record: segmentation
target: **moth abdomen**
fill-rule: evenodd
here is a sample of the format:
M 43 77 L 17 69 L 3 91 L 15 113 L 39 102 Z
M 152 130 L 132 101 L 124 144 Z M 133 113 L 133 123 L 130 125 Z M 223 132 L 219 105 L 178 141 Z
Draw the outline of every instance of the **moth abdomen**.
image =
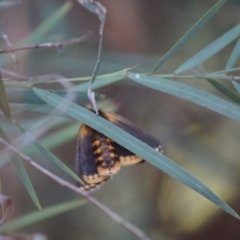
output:
M 92 140 L 92 144 L 93 152 L 97 166 L 97 170 L 99 175 L 104 176 L 111 176 L 117 172 L 120 168 L 119 157 L 114 146 L 114 142 L 113 141 L 102 134 L 96 131 L 93 135 Z

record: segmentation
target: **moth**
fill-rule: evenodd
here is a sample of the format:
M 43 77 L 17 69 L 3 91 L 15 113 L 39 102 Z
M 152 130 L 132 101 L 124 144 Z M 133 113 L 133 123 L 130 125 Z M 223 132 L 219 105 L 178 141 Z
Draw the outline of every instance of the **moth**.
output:
M 84 191 L 91 191 L 96 189 L 104 182 L 119 171 L 122 166 L 128 166 L 138 164 L 143 162 L 145 160 L 115 142 L 109 138 L 86 125 L 82 124 L 80 127 L 77 140 L 76 155 L 75 163 L 76 167 L 76 172 L 85 184 L 80 186 L 80 189 Z M 128 120 L 114 113 L 106 112 L 99 110 L 99 116 L 104 118 L 127 132 L 145 143 L 157 151 L 163 153 L 162 145 L 159 140 L 149 134 L 142 131 L 143 130 Z

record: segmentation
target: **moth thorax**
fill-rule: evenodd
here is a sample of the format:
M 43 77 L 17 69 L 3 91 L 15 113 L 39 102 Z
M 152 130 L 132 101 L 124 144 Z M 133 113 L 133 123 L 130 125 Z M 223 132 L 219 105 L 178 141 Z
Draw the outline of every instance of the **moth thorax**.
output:
M 120 168 L 119 158 L 116 152 L 113 141 L 102 134 L 98 132 L 93 133 L 92 141 L 92 145 L 93 151 L 97 165 L 98 172 L 99 174 L 104 176 L 108 176 L 112 175 L 117 172 Z

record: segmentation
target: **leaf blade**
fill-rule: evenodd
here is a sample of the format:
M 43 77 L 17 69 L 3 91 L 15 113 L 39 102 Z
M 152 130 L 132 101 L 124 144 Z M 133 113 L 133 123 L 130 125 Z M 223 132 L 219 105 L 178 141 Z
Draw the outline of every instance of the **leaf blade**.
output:
M 41 206 L 36 193 L 34 189 L 30 179 L 24 167 L 21 162 L 20 158 L 17 156 L 12 158 L 12 161 L 18 173 L 21 180 L 29 195 L 32 200 L 38 209 L 41 209 Z M 0 130 L 0 136 L 8 142 L 9 142 L 6 135 L 2 129 L 1 127 Z M 11 158 L 9 156 L 9 162 Z M 1 158 L 3 157 L 1 154 Z
M 130 79 L 143 85 L 158 91 L 164 92 L 183 99 L 194 103 L 211 110 L 219 113 L 235 120 L 240 121 L 240 107 L 232 103 L 222 99 L 209 93 L 197 89 L 188 85 L 170 80 L 167 80 L 160 77 L 146 76 L 146 75 L 131 73 L 129 72 L 127 75 L 129 79 Z
M 208 78 L 205 79 L 218 90 L 230 99 L 239 104 L 240 104 L 240 97 L 235 93 L 226 87 L 215 80 Z
M 175 70 L 174 74 L 178 74 L 190 69 L 198 65 L 203 63 L 206 60 L 211 57 L 233 41 L 240 35 L 240 24 L 234 27 L 226 33 L 216 40 L 210 44 L 194 56 L 188 60 Z
M 56 165 L 61 169 L 67 174 L 78 182 L 81 182 L 79 183 L 83 184 L 82 180 L 71 170 L 49 151 L 38 142 L 30 133 L 25 130 L 22 126 L 18 125 L 19 129 L 26 134 L 26 135 L 31 141 L 39 150 L 43 155 Z
M 169 50 L 156 64 L 150 71 L 149 75 L 151 75 L 153 73 L 163 64 L 174 54 L 190 39 L 193 35 L 207 23 L 214 15 L 227 1 L 228 0 L 222 0 L 224 1 L 220 1 L 213 6 L 201 19 L 197 21 L 191 29 Z
M 32 43 L 30 42 L 35 42 L 40 41 L 43 36 L 54 27 L 54 25 L 58 23 L 71 9 L 73 5 L 73 3 L 69 1 L 67 1 L 60 7 L 48 18 L 37 27 L 31 34 L 27 42 Z
M 14 157 L 12 161 L 16 169 L 21 180 L 29 195 L 32 200 L 38 209 L 41 210 L 42 208 L 37 196 L 37 195 L 34 189 L 30 179 L 19 157 Z
M 237 43 L 234 48 L 230 57 L 226 65 L 225 70 L 231 69 L 237 61 L 239 59 L 240 55 L 240 38 L 237 42 Z
M 8 120 L 12 119 L 11 118 L 11 113 L 9 104 L 5 88 L 4 83 L 2 79 L 1 73 L 0 75 L 0 108 L 1 108 L 3 113 Z
M 0 228 L 0 233 L 5 233 L 19 229 L 25 227 L 43 220 L 52 217 L 63 213 L 74 209 L 75 208 L 79 207 L 86 203 L 86 201 L 82 200 L 76 200 L 72 201 L 69 201 L 65 203 L 59 204 L 55 206 L 47 208 L 42 211 L 34 212 L 14 220 L 12 220 L 8 222 L 1 227 Z
M 232 81 L 232 83 L 235 88 L 238 92 L 240 95 L 240 84 L 234 81 Z
M 31 90 L 27 89 L 7 89 L 7 91 L 6 92 L 10 103 L 20 103 L 37 104 L 41 104 L 46 103 L 43 101 L 32 92 Z M 57 90 L 52 91 L 52 92 L 62 97 L 66 96 L 67 94 L 71 94 L 71 96 L 74 96 L 74 101 L 83 101 L 88 99 L 87 94 L 83 92 L 75 91 Z M 99 94 L 95 97 L 98 99 L 99 98 Z
M 198 180 L 178 165 L 171 160 L 167 158 L 147 145 L 126 132 L 109 122 L 86 109 L 73 103 L 71 104 L 68 100 L 60 98 L 59 96 L 54 95 L 47 91 L 35 88 L 32 90 L 41 98 L 49 104 L 57 108 L 77 120 L 81 121 L 91 127 L 102 133 L 114 141 L 118 143 L 122 146 L 133 152 L 168 174 L 199 193 L 208 199 L 233 216 L 238 218 L 237 213 L 232 209 L 218 197 L 208 188 Z

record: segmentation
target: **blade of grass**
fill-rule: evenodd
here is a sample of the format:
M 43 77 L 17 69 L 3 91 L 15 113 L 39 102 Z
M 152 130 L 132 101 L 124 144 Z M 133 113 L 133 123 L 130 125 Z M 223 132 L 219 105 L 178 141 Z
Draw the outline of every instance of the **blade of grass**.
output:
M 78 182 L 80 182 L 82 185 L 83 183 L 79 177 L 71 170 L 64 164 L 55 156 L 49 151 L 45 148 L 29 133 L 25 130 L 22 126 L 18 125 L 19 129 L 24 133 L 26 134 L 26 135 L 31 141 L 39 150 L 43 155 L 53 163 L 59 167 L 61 169 L 67 174 Z
M 213 86 L 222 93 L 230 99 L 237 103 L 238 104 L 240 104 L 240 97 L 235 93 L 223 85 L 216 81 L 212 79 L 207 78 L 206 80 Z
M 18 173 L 21 180 L 29 195 L 33 202 L 39 210 L 41 210 L 41 206 L 36 193 L 34 189 L 30 179 L 24 167 L 21 162 L 20 158 L 17 155 L 16 157 L 12 157 L 12 161 Z M 6 135 L 0 127 L 0 136 L 8 142 L 9 142 Z
M 69 1 L 67 1 L 58 9 L 47 19 L 33 31 L 27 41 L 27 42 L 31 43 L 40 42 L 42 38 L 48 32 L 62 19 L 66 16 L 66 15 L 71 9 L 73 5 L 73 2 Z
M 237 25 L 219 38 L 213 42 L 194 56 L 188 60 L 175 70 L 174 74 L 178 74 L 190 69 L 198 65 L 203 63 L 206 60 L 221 50 L 237 38 L 239 37 L 240 33 L 240 25 Z
M 56 132 L 52 134 L 51 135 L 41 139 L 41 142 L 43 146 L 48 146 L 49 149 L 53 148 L 57 146 L 60 146 L 66 142 L 72 140 L 73 138 L 77 138 L 77 135 L 80 124 L 79 122 L 78 122 L 62 128 L 61 131 Z M 63 135 L 64 137 L 64 138 L 62 137 Z
M 70 201 L 49 207 L 41 211 L 35 212 L 29 214 L 10 221 L 5 224 L 1 227 L 0 228 L 0 233 L 5 233 L 15 231 L 24 227 L 26 227 L 39 222 L 43 220 L 48 219 L 51 217 L 53 217 L 69 211 L 86 204 L 86 200 L 73 200 L 75 201 Z
M 32 92 L 31 90 L 27 89 L 7 89 L 7 91 L 6 92 L 10 103 L 20 103 L 37 104 L 41 104 L 46 103 L 43 101 Z M 70 94 L 71 93 L 74 98 L 75 96 L 74 101 L 84 101 L 88 99 L 87 94 L 82 92 L 76 91 L 69 91 L 71 92 L 64 90 L 54 90 L 53 93 L 63 97 L 69 93 Z M 100 95 L 97 95 L 96 98 L 99 99 Z
M 13 116 L 17 114 L 22 113 L 24 111 L 31 111 L 35 108 L 42 106 L 48 106 L 45 103 L 43 104 L 36 105 L 24 103 L 10 103 L 10 105 L 11 111 Z
M 227 70 L 232 68 L 239 58 L 240 54 L 240 37 L 238 41 L 237 42 L 237 43 L 234 48 L 230 57 L 228 61 L 225 69 Z
M 110 85 L 110 84 L 114 83 L 123 79 L 123 76 L 112 76 L 114 77 L 105 78 L 107 79 L 96 80 L 93 82 L 92 89 L 93 90 L 106 86 Z M 84 92 L 88 90 L 89 84 L 88 82 L 84 83 L 78 85 L 73 88 L 78 91 Z
M 98 81 L 98 83 L 94 84 L 95 88 L 99 86 L 97 85 L 100 85 L 100 87 L 111 84 L 124 78 L 123 74 L 128 70 L 133 69 L 131 68 L 126 68 L 128 69 L 123 69 L 123 70 L 108 74 L 99 75 L 96 77 L 96 81 Z M 25 88 L 30 84 L 34 85 L 35 86 L 38 84 L 45 84 L 46 82 L 46 80 L 35 80 L 33 81 L 30 80 L 26 81 L 20 81 L 22 82 L 14 81 L 7 81 L 4 83 L 7 89 L 8 88 L 21 88 L 19 87 Z M 60 79 L 48 80 L 47 83 L 52 83 L 67 82 L 71 82 L 90 81 L 88 80 L 92 77 L 88 76 L 86 77 L 70 78 Z M 81 84 L 69 88 L 68 90 L 75 91 L 82 91 L 82 89 L 81 87 L 78 88 Z M 85 86 L 83 89 L 86 89 Z
M 174 54 L 190 39 L 191 39 L 191 37 L 207 23 L 214 15 L 227 1 L 228 0 L 221 0 L 213 6 L 200 20 L 196 22 L 192 28 L 173 46 L 157 63 L 151 70 L 149 74 L 150 75 L 152 74 L 162 65 Z
M 232 81 L 232 83 L 235 88 L 238 92 L 240 95 L 240 84 L 234 81 Z
M 41 42 L 45 34 L 51 30 L 65 15 L 69 12 L 73 5 L 73 2 L 71 1 L 66 1 L 66 3 L 64 4 L 58 9 L 48 18 L 33 31 L 32 32 L 30 36 L 26 38 L 19 41 L 18 44 L 19 45 Z M 7 58 L 3 58 L 1 59 L 0 60 L 0 65 L 3 65 Z M 25 53 L 20 53 L 22 54 L 17 54 L 21 56 Z
M 92 90 L 94 90 L 102 87 L 107 86 L 111 84 L 124 79 L 125 77 L 124 75 L 126 71 L 128 71 L 136 67 L 137 66 L 133 66 L 133 67 L 128 68 L 120 71 L 108 74 L 102 75 L 97 76 L 95 80 L 92 85 Z M 85 83 L 83 83 L 73 87 L 71 88 L 74 89 L 74 90 L 83 92 L 87 91 L 89 87 L 89 83 L 87 82 Z
M 225 203 L 218 197 L 208 188 L 193 176 L 178 165 L 172 161 L 150 147 L 136 138 L 109 122 L 97 115 L 84 108 L 73 103 L 72 104 L 67 100 L 62 98 L 47 91 L 36 88 L 31 88 L 36 94 L 50 105 L 58 109 L 67 114 L 75 119 L 84 123 L 108 137 L 122 146 L 140 156 L 147 161 L 181 182 L 199 193 L 211 201 L 234 217 L 239 218 L 237 214 Z
M 27 156 L 18 151 L 17 149 L 9 144 L 1 138 L 0 137 L 0 142 L 11 151 L 18 155 L 23 159 L 30 164 L 36 169 L 43 173 L 43 174 L 62 186 L 66 187 L 79 195 L 83 197 L 100 209 L 108 216 L 117 223 L 129 231 L 137 237 L 138 239 L 143 240 L 149 240 L 145 233 L 129 222 L 122 218 L 113 211 L 103 204 L 96 199 L 87 194 L 83 192 L 77 187 L 66 181 L 54 174 L 50 172 L 46 169 L 42 167 L 33 160 Z
M 0 107 L 5 117 L 9 120 L 11 119 L 11 113 L 9 104 L 7 96 L 5 89 L 4 82 L 3 82 L 1 74 L 0 75 Z
M 32 200 L 38 209 L 40 210 L 42 209 L 39 201 L 37 196 L 30 179 L 19 157 L 14 157 L 12 161 L 16 169 L 21 180 L 29 195 Z
M 160 77 L 152 76 L 148 76 L 140 74 L 132 73 L 128 72 L 127 75 L 128 78 L 143 85 L 158 91 L 164 92 L 177 97 L 181 98 L 199 105 L 238 121 L 240 121 L 240 107 L 232 103 L 211 94 L 182 83 L 179 83 L 171 80 L 167 80 Z
M 0 169 L 6 164 L 12 160 L 11 156 L 5 151 L 3 150 L 1 151 L 0 152 L 1 155 L 0 160 Z M 2 128 L 2 126 L 1 124 L 0 130 L 0 137 L 6 140 L 6 141 L 8 140 Z M 7 119 L 2 116 L 0 116 L 1 123 L 2 123 L 2 119 L 3 121 Z

